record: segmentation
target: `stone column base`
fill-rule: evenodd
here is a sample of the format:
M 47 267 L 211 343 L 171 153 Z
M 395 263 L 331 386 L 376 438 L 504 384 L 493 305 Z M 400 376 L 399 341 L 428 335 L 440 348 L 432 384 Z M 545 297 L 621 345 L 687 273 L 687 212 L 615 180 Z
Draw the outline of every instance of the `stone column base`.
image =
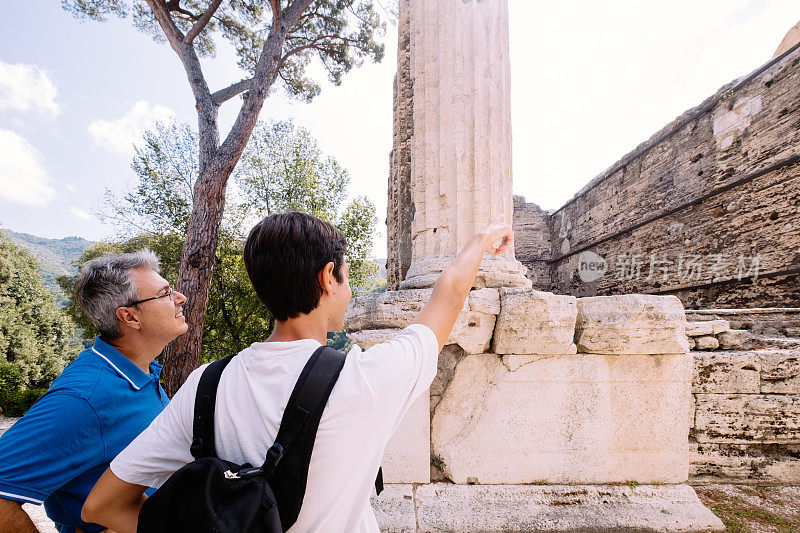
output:
M 531 281 L 525 277 L 527 268 L 515 259 L 504 255 L 496 256 L 485 254 L 480 266 L 473 288 L 522 287 L 530 289 L 532 285 Z M 400 289 L 431 288 L 441 272 L 455 260 L 455 255 L 432 258 L 413 262 L 409 268 L 405 280 L 400 283 Z
M 372 504 L 382 532 L 624 532 L 699 532 L 724 531 L 724 524 L 701 503 L 693 488 L 686 484 L 668 485 L 640 485 L 633 488 L 617 485 L 461 485 L 435 483 L 418 485 L 404 484 L 388 485 L 381 495 L 373 498 Z

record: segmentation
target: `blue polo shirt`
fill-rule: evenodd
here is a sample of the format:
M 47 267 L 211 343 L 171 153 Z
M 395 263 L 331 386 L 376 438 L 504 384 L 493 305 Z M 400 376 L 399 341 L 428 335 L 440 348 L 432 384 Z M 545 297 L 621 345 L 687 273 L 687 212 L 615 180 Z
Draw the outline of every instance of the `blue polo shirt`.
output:
M 61 374 L 42 397 L 0 439 L 0 498 L 45 505 L 46 512 L 61 533 L 73 533 L 76 526 L 89 533 L 103 531 L 103 527 L 80 520 L 80 511 L 90 490 L 109 465 L 110 461 L 150 424 L 169 402 L 159 382 L 161 365 L 153 361 L 149 366 L 150 374 L 146 373 L 113 347 L 98 337 L 91 348 L 83 351 Z

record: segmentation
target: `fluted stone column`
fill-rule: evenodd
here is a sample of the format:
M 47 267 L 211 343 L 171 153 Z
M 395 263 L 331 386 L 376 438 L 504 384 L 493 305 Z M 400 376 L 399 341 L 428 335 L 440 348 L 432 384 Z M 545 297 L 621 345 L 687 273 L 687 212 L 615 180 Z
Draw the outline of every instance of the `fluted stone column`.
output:
M 400 3 L 401 19 L 407 16 L 410 30 L 409 55 L 413 105 L 413 127 L 410 146 L 410 186 L 413 215 L 410 226 L 412 241 L 411 263 L 400 288 L 430 287 L 440 272 L 464 246 L 470 237 L 494 221 L 512 222 L 510 79 L 507 0 L 407 0 Z M 523 265 L 514 259 L 512 250 L 503 256 L 484 258 L 475 286 L 530 286 Z

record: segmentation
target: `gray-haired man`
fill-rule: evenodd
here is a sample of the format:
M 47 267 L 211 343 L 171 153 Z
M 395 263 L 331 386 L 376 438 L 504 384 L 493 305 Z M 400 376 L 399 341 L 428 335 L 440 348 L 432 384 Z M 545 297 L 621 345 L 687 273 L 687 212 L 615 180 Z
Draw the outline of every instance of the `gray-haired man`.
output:
M 42 504 L 60 532 L 100 532 L 104 527 L 81 521 L 80 514 L 85 498 L 113 458 L 147 427 L 169 402 L 159 383 L 160 365 L 154 361 L 168 343 L 188 329 L 181 308 L 187 299 L 159 275 L 158 261 L 152 252 L 141 251 L 133 254 L 107 255 L 87 262 L 79 274 L 76 295 L 79 303 L 100 333 L 92 347 L 84 351 L 58 377 L 47 392 L 0 440 L 0 532 L 37 532 L 36 528 L 21 507 L 24 502 Z

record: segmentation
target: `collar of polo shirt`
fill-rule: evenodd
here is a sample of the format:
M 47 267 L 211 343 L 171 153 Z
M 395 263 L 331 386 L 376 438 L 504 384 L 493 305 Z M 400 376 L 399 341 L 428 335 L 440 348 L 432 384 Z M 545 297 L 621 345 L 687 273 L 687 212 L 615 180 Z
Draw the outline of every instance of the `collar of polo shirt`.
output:
M 123 378 L 128 382 L 133 389 L 138 390 L 153 380 L 159 380 L 162 365 L 154 361 L 149 364 L 150 374 L 145 373 L 134 363 L 115 348 L 97 336 L 91 349 L 93 353 L 104 360 Z

